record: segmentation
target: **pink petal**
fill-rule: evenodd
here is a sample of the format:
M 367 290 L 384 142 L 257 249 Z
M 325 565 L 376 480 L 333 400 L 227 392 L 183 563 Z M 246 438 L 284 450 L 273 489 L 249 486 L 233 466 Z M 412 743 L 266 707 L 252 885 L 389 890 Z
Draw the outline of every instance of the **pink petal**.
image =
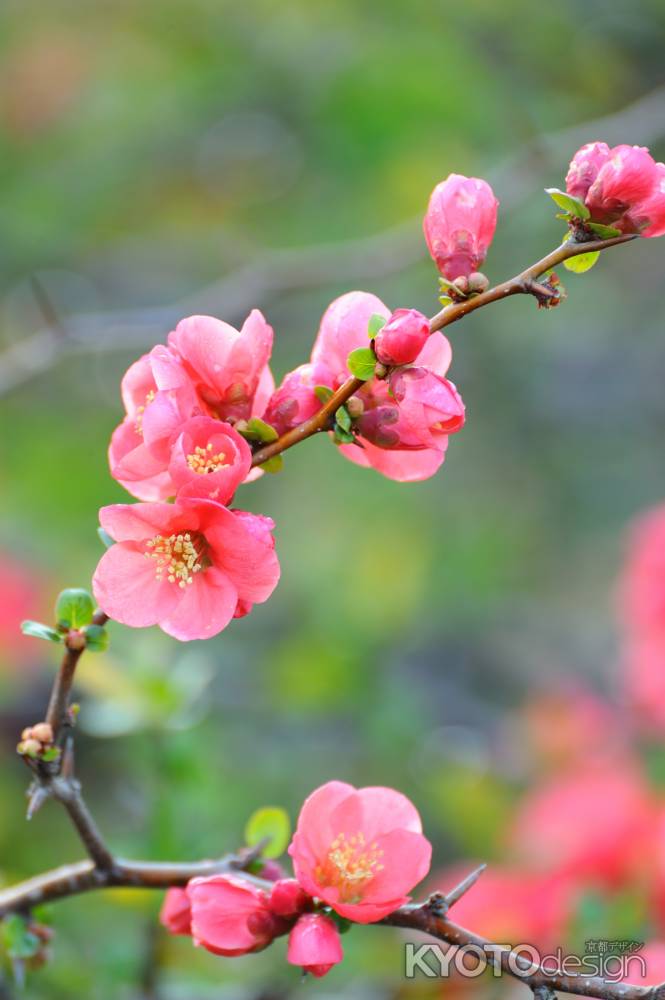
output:
M 397 829 L 402 829 L 421 834 L 422 830 L 421 819 L 417 809 L 409 799 L 401 793 L 391 788 L 383 787 L 367 787 L 359 790 L 363 811 L 363 823 L 362 828 L 367 838 L 371 839 Z
M 421 481 L 432 477 L 444 461 L 445 449 L 428 449 L 404 451 L 381 449 L 367 441 L 363 441 L 363 448 L 351 444 L 339 446 L 339 451 L 357 465 L 373 468 L 392 480 L 403 482 Z
M 123 543 L 111 546 L 101 558 L 93 578 L 93 591 L 99 607 L 112 619 L 132 627 L 147 627 L 157 623 L 172 610 L 178 600 L 177 589 L 166 581 L 160 582 L 156 579 L 154 562 L 135 548 Z
M 99 513 L 100 525 L 116 542 L 131 541 L 144 541 L 152 538 L 157 534 L 170 534 L 172 523 L 178 516 L 174 505 L 163 503 L 139 503 L 137 504 L 116 504 L 103 507 Z
M 160 617 L 159 624 L 163 631 L 181 641 L 210 638 L 224 629 L 233 618 L 238 597 L 236 588 L 228 577 L 211 566 L 202 573 L 195 575 L 193 583 L 182 589 L 173 584 L 167 584 L 174 590 L 178 590 L 180 596 L 177 602 L 169 613 Z

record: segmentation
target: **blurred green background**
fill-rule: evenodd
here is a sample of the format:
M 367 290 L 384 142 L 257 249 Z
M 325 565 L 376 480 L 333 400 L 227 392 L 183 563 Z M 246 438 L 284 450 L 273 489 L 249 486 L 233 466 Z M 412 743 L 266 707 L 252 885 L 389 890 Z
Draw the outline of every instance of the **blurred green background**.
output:
M 127 365 L 188 314 L 206 311 L 236 324 L 257 304 L 276 330 L 273 367 L 277 379 L 306 358 L 322 312 L 333 297 L 356 286 L 377 293 L 390 305 L 436 311 L 437 281 L 418 228 L 431 187 L 451 171 L 487 177 L 501 202 L 498 232 L 484 270 L 502 280 L 554 247 L 562 233 L 543 187 L 562 186 L 568 159 L 587 140 L 648 144 L 657 159 L 665 156 L 664 7 L 662 0 L 531 3 L 524 0 L 363 4 L 356 0 L 235 3 L 218 0 L 4 2 L 0 14 L 0 563 L 4 563 L 1 673 L 0 876 L 7 883 L 81 854 L 59 810 L 48 805 L 26 829 L 23 817 L 26 772 L 13 751 L 19 729 L 41 716 L 58 651 L 11 637 L 19 617 L 39 617 L 62 586 L 86 586 L 101 550 L 95 533 L 98 507 L 127 498 L 107 473 L 106 443 L 121 415 L 118 382 Z M 501 849 L 496 834 L 529 767 L 505 739 L 506 721 L 528 692 L 557 677 L 585 676 L 611 696 L 616 646 L 612 591 L 628 519 L 665 495 L 663 285 L 665 241 L 645 241 L 612 251 L 586 276 L 565 275 L 569 299 L 559 310 L 538 313 L 532 301 L 515 297 L 452 328 L 453 378 L 464 395 L 469 419 L 436 479 L 420 485 L 398 485 L 344 461 L 326 440 L 311 440 L 288 454 L 284 473 L 240 490 L 236 503 L 274 517 L 283 578 L 271 601 L 209 643 L 181 646 L 154 630 L 140 635 L 115 625 L 109 655 L 85 658 L 80 677 L 79 769 L 98 820 L 119 853 L 157 858 L 213 856 L 238 845 L 248 813 L 267 802 L 296 811 L 310 789 L 331 778 L 402 788 L 420 807 L 440 865 L 467 854 L 493 859 Z M 28 980 L 31 998 L 138 998 L 150 948 L 158 896 L 119 892 L 57 904 L 55 960 Z M 298 986 L 279 944 L 262 955 L 232 963 L 193 951 L 188 940 L 160 942 L 160 998 L 269 997 Z M 316 987 L 319 996 L 395 997 L 402 959 L 390 930 L 367 930 L 348 937 L 346 964 Z

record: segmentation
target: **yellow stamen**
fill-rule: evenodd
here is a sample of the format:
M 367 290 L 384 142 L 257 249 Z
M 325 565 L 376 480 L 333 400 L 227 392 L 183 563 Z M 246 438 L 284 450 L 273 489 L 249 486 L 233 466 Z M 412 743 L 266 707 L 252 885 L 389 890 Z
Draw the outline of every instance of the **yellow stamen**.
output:
M 212 454 L 213 445 L 209 442 L 206 447 L 196 446 L 192 454 L 187 455 L 187 462 L 190 469 L 197 474 L 204 475 L 218 471 L 223 468 L 227 467 L 228 463 L 224 463 L 225 455 L 222 451 L 216 454 Z
M 146 543 L 146 558 L 153 559 L 156 564 L 155 575 L 157 580 L 161 582 L 166 578 L 169 583 L 177 584 L 182 590 L 193 583 L 194 575 L 204 569 L 202 557 L 189 533 L 179 534 L 174 533 L 167 537 L 157 535 Z
M 136 411 L 135 427 L 136 433 L 142 436 L 143 432 L 143 416 L 148 405 L 155 400 L 156 394 L 154 390 L 150 390 L 146 396 L 144 405 L 138 407 Z

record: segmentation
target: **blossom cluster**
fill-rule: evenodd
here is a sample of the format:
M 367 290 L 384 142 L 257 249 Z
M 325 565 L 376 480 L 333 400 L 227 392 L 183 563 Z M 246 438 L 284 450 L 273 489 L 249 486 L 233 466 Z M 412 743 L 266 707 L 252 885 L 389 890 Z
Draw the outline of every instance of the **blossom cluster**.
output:
M 290 849 L 295 878 L 279 877 L 274 881 L 254 880 L 242 874 L 223 874 L 193 879 L 185 889 L 168 890 L 161 912 L 161 921 L 171 933 L 191 935 L 195 944 L 219 955 L 230 957 L 261 951 L 278 936 L 289 933 L 287 960 L 320 978 L 343 958 L 339 919 L 364 924 L 377 922 L 408 901 L 408 893 L 428 874 L 432 848 L 422 833 L 421 819 L 414 805 L 398 791 L 381 787 L 356 788 L 343 782 L 331 781 L 313 792 L 304 803 Z

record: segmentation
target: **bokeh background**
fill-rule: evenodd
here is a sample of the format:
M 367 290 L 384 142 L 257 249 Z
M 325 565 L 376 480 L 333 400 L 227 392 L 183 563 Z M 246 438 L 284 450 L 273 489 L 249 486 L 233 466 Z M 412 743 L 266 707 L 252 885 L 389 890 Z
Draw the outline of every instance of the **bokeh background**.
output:
M 106 443 L 121 415 L 118 381 L 128 364 L 191 312 L 209 312 L 237 324 L 258 305 L 277 331 L 272 365 L 277 378 L 306 358 L 322 312 L 333 297 L 355 287 L 375 292 L 389 304 L 436 311 L 437 285 L 419 228 L 429 192 L 450 170 L 488 178 L 501 202 L 499 228 L 485 270 L 500 281 L 554 247 L 562 233 L 543 187 L 561 185 L 570 155 L 586 140 L 648 144 L 657 158 L 665 156 L 664 7 L 661 0 L 566 0 L 537 6 L 526 0 L 362 4 L 355 0 L 102 2 L 6 0 L 0 14 L 0 878 L 7 883 L 80 855 L 80 848 L 57 807 L 46 806 L 27 828 L 23 817 L 26 771 L 13 751 L 19 731 L 42 716 L 58 650 L 17 635 L 19 619 L 49 617 L 52 599 L 63 586 L 87 586 L 101 549 L 96 533 L 98 507 L 126 499 L 107 471 Z M 294 816 L 308 791 L 331 777 L 401 788 L 420 806 L 439 870 L 477 858 L 503 865 L 521 860 L 510 834 L 514 813 L 550 775 L 553 755 L 578 771 L 600 746 L 607 771 L 636 767 L 657 803 L 663 772 L 657 727 L 647 734 L 626 707 L 616 595 L 629 521 L 664 498 L 665 241 L 651 240 L 613 250 L 587 276 L 564 275 L 569 301 L 548 313 L 518 296 L 451 327 L 454 378 L 465 398 L 469 420 L 436 479 L 417 485 L 398 485 L 346 463 L 327 440 L 311 440 L 287 455 L 285 471 L 241 490 L 237 504 L 274 517 L 283 577 L 273 599 L 210 643 L 181 646 L 153 629 L 141 635 L 115 625 L 109 654 L 86 657 L 80 673 L 79 770 L 98 821 L 119 853 L 157 858 L 214 856 L 240 844 L 245 819 L 258 805 L 281 804 Z M 295 996 L 304 989 L 278 944 L 260 956 L 229 962 L 153 934 L 158 896 L 117 891 L 56 904 L 53 961 L 28 977 L 27 995 L 36 998 L 250 998 Z M 367 929 L 346 937 L 347 962 L 314 988 L 320 997 L 444 996 L 456 986 L 404 981 L 398 932 Z M 574 915 L 575 939 L 657 934 L 648 902 L 622 882 L 620 907 L 613 886 L 588 887 Z M 569 720 L 579 699 L 595 699 L 602 723 Z M 597 818 L 563 810 L 564 825 L 591 830 Z M 564 735 L 559 747 L 543 746 L 542 733 Z

